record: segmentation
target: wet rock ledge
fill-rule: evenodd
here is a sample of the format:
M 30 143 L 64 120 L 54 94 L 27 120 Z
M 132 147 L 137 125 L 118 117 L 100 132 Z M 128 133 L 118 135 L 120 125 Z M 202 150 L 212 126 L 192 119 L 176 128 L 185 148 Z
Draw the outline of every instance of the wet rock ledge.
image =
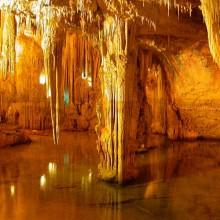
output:
M 31 139 L 21 130 L 20 130 L 18 126 L 4 125 L 0 125 L 0 148 L 3 147 L 9 146 L 13 146 L 23 144 L 30 143 L 31 141 Z

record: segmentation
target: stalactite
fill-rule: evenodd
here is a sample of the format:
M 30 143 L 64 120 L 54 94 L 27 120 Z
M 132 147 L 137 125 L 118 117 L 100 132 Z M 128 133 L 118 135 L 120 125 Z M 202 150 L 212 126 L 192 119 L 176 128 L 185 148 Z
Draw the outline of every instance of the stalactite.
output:
M 1 62 L 1 72 L 4 79 L 6 79 L 9 73 L 13 75 L 15 72 L 15 42 L 16 32 L 15 27 L 16 29 L 15 20 L 15 16 L 8 7 L 6 9 L 1 11 L 2 16 L 1 17 L 1 35 L 2 33 L 1 39 L 2 37 L 1 46 L 1 55 L 2 53 Z
M 4 18 L 3 12 L 4 11 L 0 10 L 0 54 L 2 54 L 2 44 L 3 32 Z
M 78 80 L 84 79 L 88 84 L 88 86 L 93 86 L 96 82 L 98 75 L 99 68 L 100 64 L 100 57 L 99 50 L 95 48 L 92 41 L 87 37 L 81 35 L 81 34 L 66 32 L 66 42 L 62 53 L 63 55 L 62 68 L 64 72 L 64 81 L 63 88 L 69 91 L 70 99 L 70 104 L 75 104 L 79 102 L 80 96 L 78 93 L 82 91 L 76 90 L 76 84 Z
M 201 3 L 202 1 L 201 7 L 205 22 L 207 27 L 208 33 L 209 45 L 211 53 L 216 63 L 220 66 L 220 35 L 219 31 L 220 27 L 220 3 L 219 1 L 211 0 L 202 0 Z
M 62 52 L 62 41 L 60 38 L 58 30 L 58 22 L 55 11 L 51 8 L 47 8 L 46 15 L 44 18 L 43 34 L 43 42 L 42 42 L 44 54 L 44 65 L 45 73 L 47 78 L 46 82 L 47 86 L 47 94 L 50 98 L 51 110 L 51 114 L 53 130 L 54 144 L 58 144 L 59 139 L 60 121 L 60 116 L 59 116 L 61 100 L 62 95 L 61 94 L 61 89 L 60 85 L 61 81 L 61 69 L 62 57 L 59 56 Z

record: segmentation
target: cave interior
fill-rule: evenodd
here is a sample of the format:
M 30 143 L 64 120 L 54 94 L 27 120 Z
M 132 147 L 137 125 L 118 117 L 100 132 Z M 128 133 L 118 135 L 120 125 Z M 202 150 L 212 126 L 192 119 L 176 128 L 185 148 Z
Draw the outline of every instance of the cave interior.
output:
M 220 215 L 220 197 L 215 196 L 220 191 L 216 187 L 220 182 L 220 93 L 220 2 L 216 0 L 0 0 L 0 193 L 0 201 L 4 201 L 1 210 L 0 219 L 50 219 L 71 219 L 75 218 L 88 219 L 164 219 L 217 219 Z M 28 199 L 26 190 L 31 195 Z M 91 210 L 92 203 L 96 208 Z M 186 199 L 192 202 L 187 204 Z

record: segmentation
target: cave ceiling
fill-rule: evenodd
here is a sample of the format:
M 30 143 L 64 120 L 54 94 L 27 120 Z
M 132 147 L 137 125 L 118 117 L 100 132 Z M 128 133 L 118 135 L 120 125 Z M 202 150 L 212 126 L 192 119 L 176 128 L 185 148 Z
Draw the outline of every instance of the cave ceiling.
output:
M 137 36 L 154 35 L 189 38 L 203 38 L 206 34 L 206 29 L 203 20 L 201 11 L 199 8 L 200 4 L 200 0 L 134 0 L 130 1 L 126 0 L 84 0 L 40 0 L 36 1 L 30 0 L 15 0 L 17 1 L 1 0 L 0 7 L 4 7 L 4 2 L 10 5 L 17 14 L 24 14 L 25 17 L 29 12 L 34 17 L 38 17 L 40 13 L 43 13 L 44 8 L 50 6 L 55 8 L 59 17 L 64 17 L 66 22 L 61 22 L 61 26 L 75 26 L 79 24 L 80 16 L 87 13 L 89 17 L 92 17 L 88 23 L 94 24 L 92 25 L 97 27 L 97 16 L 101 22 L 103 20 L 102 16 L 110 15 L 127 20 L 129 20 L 137 24 L 138 28 Z M 92 31 L 97 31 L 95 27 Z M 70 17 L 72 18 L 70 22 Z

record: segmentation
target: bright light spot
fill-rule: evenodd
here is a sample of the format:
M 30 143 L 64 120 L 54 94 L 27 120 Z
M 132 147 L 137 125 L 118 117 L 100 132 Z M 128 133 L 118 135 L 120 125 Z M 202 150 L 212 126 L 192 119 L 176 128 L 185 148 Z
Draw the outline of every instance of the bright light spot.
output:
M 82 73 L 82 79 L 85 80 L 87 79 L 87 73 L 83 72 Z
M 53 163 L 50 162 L 48 166 L 48 170 L 51 171 L 53 168 Z
M 46 83 L 46 75 L 43 73 L 41 73 L 39 78 L 39 82 L 41 85 L 45 85 Z
M 55 163 L 50 162 L 48 165 L 49 174 L 52 175 L 56 174 L 57 172 L 57 164 Z
M 51 97 L 51 89 L 49 88 L 47 92 L 47 98 Z
M 11 6 L 13 2 L 12 0 L 1 0 L 0 3 L 0 7 L 7 6 Z
M 15 45 L 16 57 L 17 59 L 21 56 L 23 52 L 23 48 L 21 44 L 18 42 L 17 41 Z
M 92 83 L 90 82 L 88 82 L 89 87 L 92 87 Z
M 91 170 L 89 170 L 89 177 L 88 180 L 90 184 L 92 182 L 92 178 L 93 174 Z
M 88 77 L 88 83 L 89 87 L 92 87 L 92 77 Z
M 11 184 L 10 189 L 11 196 L 14 196 L 15 192 L 15 187 L 16 186 L 12 185 Z
M 46 176 L 44 175 L 40 177 L 40 185 L 42 189 L 44 189 L 46 185 Z
M 45 5 L 50 5 L 50 0 L 45 0 Z

